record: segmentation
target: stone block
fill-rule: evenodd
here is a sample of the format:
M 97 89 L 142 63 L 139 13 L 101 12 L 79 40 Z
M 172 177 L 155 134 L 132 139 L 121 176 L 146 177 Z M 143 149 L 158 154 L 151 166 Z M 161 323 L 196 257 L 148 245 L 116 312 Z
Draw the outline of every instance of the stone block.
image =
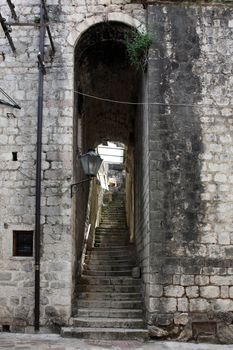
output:
M 221 298 L 229 298 L 229 296 L 232 298 L 233 298 L 233 290 L 232 292 L 232 296 L 229 295 L 229 288 L 228 286 L 221 286 L 220 288 L 220 292 Z
M 163 289 L 162 285 L 156 285 L 152 284 L 154 285 L 150 285 L 150 295 L 153 297 L 159 297 L 163 295 Z
M 180 286 L 171 286 L 173 285 L 164 287 L 164 295 L 168 297 L 182 297 L 184 294 L 184 287 Z
M 233 298 L 233 286 L 229 287 L 229 293 L 230 298 Z M 228 288 L 228 287 L 224 286 L 227 288 Z M 222 286 L 221 288 L 223 288 Z
M 156 319 L 156 325 L 161 326 L 168 326 L 172 324 L 173 323 L 174 315 L 172 314 L 157 314 Z
M 195 299 L 190 299 L 190 311 L 193 312 L 206 312 L 210 310 L 212 308 L 206 299 L 197 298 Z
M 180 282 L 182 286 L 189 286 L 194 284 L 194 276 L 192 275 L 183 275 L 181 276 L 181 280 Z
M 186 325 L 188 323 L 189 319 L 188 313 L 183 313 L 176 315 L 174 318 L 174 323 L 178 325 Z
M 208 285 L 209 283 L 209 276 L 198 275 L 200 276 L 195 276 L 195 284 L 200 286 L 204 285 Z
M 219 340 L 222 344 L 232 344 L 233 342 L 233 325 L 219 325 L 217 333 Z
M 229 276 L 210 276 L 210 283 L 214 285 L 221 286 L 226 285 L 228 286 L 233 285 L 233 276 L 231 275 Z
M 199 297 L 199 287 L 197 286 L 189 286 L 191 287 L 186 287 L 186 293 L 187 297 L 191 298 L 195 298 Z
M 153 312 L 158 312 L 159 310 L 159 305 L 160 303 L 159 298 L 154 298 L 150 297 L 149 300 L 148 311 L 152 313 Z
M 149 326 L 148 328 L 149 336 L 152 338 L 164 338 L 168 336 L 168 332 L 165 330 L 156 326 Z
M 175 298 L 160 298 L 159 301 L 159 311 L 163 313 L 168 313 L 175 312 L 177 308 L 177 299 Z
M 203 286 L 205 287 L 200 287 L 200 296 L 203 298 L 210 299 L 214 298 L 218 298 L 220 296 L 220 292 L 219 287 L 215 286 Z
M 214 309 L 215 311 L 228 312 L 232 312 L 233 310 L 233 300 L 231 299 L 215 299 L 211 301 Z
M 182 298 L 178 298 L 177 301 L 177 310 L 181 312 L 185 312 L 189 311 L 189 302 L 188 298 L 184 297 Z
M 0 281 L 10 281 L 12 278 L 12 274 L 8 272 L 0 272 Z

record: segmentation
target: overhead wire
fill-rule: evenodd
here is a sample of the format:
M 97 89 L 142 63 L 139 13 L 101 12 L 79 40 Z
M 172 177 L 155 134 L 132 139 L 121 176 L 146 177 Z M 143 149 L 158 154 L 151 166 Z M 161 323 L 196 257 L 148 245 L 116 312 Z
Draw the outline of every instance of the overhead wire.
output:
M 165 106 L 170 107 L 168 106 L 188 107 L 202 107 L 221 108 L 233 108 L 233 105 L 219 105 L 214 102 L 212 103 L 214 104 L 203 104 L 199 103 L 195 104 L 177 103 L 173 103 L 155 102 L 139 102 L 125 101 L 115 100 L 107 98 L 97 96 L 85 93 L 75 90 L 74 93 L 90 98 L 106 102 L 119 104 L 130 105 L 152 105 Z

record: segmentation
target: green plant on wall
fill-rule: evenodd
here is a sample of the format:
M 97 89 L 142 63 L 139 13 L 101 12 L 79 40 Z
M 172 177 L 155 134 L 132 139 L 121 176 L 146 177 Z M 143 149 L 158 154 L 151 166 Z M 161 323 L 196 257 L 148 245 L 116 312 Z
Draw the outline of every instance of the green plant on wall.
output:
M 128 55 L 131 65 L 134 67 L 138 70 L 144 70 L 147 64 L 147 59 L 148 51 L 152 43 L 152 38 L 148 32 L 144 31 L 140 32 L 136 29 L 131 32 L 131 34 L 125 37 L 125 41 Z

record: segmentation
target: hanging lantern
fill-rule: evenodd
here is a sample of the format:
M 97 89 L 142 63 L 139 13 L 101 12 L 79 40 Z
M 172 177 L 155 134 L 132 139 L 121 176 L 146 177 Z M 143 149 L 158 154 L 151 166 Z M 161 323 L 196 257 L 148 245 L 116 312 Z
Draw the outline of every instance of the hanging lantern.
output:
M 82 184 L 83 183 L 90 181 L 93 177 L 96 177 L 99 169 L 103 161 L 103 159 L 97 154 L 95 150 L 91 149 L 88 152 L 80 157 L 80 161 L 84 172 L 87 177 L 88 175 L 88 178 L 80 181 L 71 185 L 71 199 L 73 196 L 73 194 L 77 192 L 78 188 L 78 186 Z
M 95 150 L 91 149 L 88 152 L 80 157 L 80 161 L 84 172 L 85 174 L 86 175 L 90 177 L 94 177 L 96 176 L 101 165 L 103 161 L 103 159 L 97 154 Z

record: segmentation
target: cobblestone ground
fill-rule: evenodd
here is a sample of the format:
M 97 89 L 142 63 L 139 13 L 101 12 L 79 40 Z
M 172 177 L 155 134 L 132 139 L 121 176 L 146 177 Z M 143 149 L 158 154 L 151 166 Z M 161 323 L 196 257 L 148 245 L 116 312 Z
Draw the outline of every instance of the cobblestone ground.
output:
M 151 341 L 144 343 L 137 341 L 87 341 L 75 339 L 64 339 L 57 335 L 51 334 L 47 335 L 43 334 L 37 335 L 4 333 L 5 334 L 0 334 L 0 349 L 9 350 L 9 349 L 16 350 L 76 350 L 80 349 L 91 350 L 98 350 L 102 349 L 111 350 L 121 350 L 125 349 L 134 350 L 233 350 L 233 345 L 223 345 L 201 344 L 188 343 L 166 342 L 161 342 Z

